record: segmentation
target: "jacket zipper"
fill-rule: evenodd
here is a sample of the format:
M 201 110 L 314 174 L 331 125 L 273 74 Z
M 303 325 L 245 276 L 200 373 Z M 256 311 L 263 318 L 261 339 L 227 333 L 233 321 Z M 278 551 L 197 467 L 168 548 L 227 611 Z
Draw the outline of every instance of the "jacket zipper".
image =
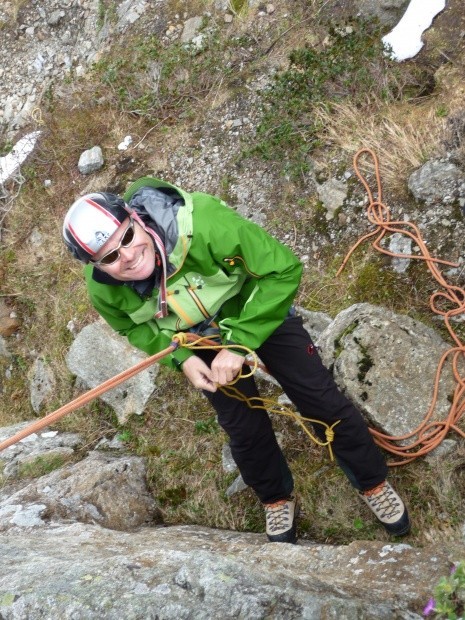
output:
M 249 269 L 244 259 L 240 256 L 236 255 L 237 256 L 223 258 L 223 262 L 224 262 L 228 263 L 231 267 L 235 265 L 236 261 L 241 261 L 245 270 L 252 276 L 256 278 L 260 278 L 260 276 Z
M 190 286 L 186 287 L 189 294 L 200 311 L 205 318 L 210 318 L 210 315 L 198 297 L 195 292 L 194 293 L 195 289 L 196 288 Z

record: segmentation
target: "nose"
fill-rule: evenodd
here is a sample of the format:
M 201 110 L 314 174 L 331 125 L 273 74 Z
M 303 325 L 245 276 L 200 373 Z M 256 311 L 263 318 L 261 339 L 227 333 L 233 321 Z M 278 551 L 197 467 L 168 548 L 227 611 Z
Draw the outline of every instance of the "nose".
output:
M 134 254 L 134 249 L 133 245 L 128 247 L 121 247 L 119 251 L 120 251 L 120 256 L 121 262 L 125 263 L 130 262 L 132 261 Z

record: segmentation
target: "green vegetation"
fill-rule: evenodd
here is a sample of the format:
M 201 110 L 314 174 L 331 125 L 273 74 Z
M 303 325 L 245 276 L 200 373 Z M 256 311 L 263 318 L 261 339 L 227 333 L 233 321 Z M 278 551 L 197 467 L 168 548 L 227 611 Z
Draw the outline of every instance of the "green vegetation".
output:
M 450 575 L 442 577 L 434 589 L 434 598 L 430 599 L 424 609 L 424 616 L 429 616 L 435 620 L 460 620 L 463 616 L 465 609 L 465 562 L 462 561 L 452 565 Z
M 96 78 L 101 84 L 98 94 L 106 105 L 116 106 L 122 111 L 136 117 L 143 117 L 148 121 L 171 126 L 175 122 L 188 119 L 220 80 L 227 78 L 229 72 L 227 67 L 218 65 L 217 59 L 228 44 L 217 37 L 214 31 L 206 29 L 203 33 L 204 37 L 200 49 L 192 44 L 183 44 L 176 42 L 169 46 L 164 46 L 156 35 L 142 36 L 132 42 L 130 47 L 123 56 L 117 51 L 111 52 L 94 65 L 93 70 Z
M 356 21 L 348 26 L 333 27 L 317 45 L 311 45 L 291 51 L 288 70 L 277 73 L 271 86 L 264 94 L 264 108 L 263 119 L 258 129 L 258 143 L 252 150 L 267 159 L 286 159 L 290 168 L 299 174 L 308 172 L 308 154 L 322 145 L 324 130 L 321 121 L 314 111 L 322 106 L 330 111 L 333 105 L 349 99 L 353 106 L 366 107 L 380 101 L 392 101 L 405 95 L 399 91 L 398 71 L 384 53 L 379 28 L 375 25 L 361 21 Z
M 31 460 L 22 464 L 18 474 L 20 478 L 38 478 L 62 467 L 69 459 L 64 456 L 63 454 L 50 452 L 40 456 L 38 456 Z
M 201 45 L 184 45 L 160 31 L 116 37 L 85 79 L 70 73 L 56 95 L 51 85 L 44 92 L 40 143 L 22 172 L 28 177 L 5 220 L 0 251 L 0 293 L 22 323 L 18 336 L 6 338 L 11 357 L 0 360 L 1 426 L 32 418 L 27 375 L 36 354 L 48 359 L 58 382 L 54 398 L 43 415 L 79 394 L 64 360 L 73 336 L 66 327 L 72 319 L 77 332 L 97 318 L 87 299 L 80 267 L 64 250 L 60 236 L 62 216 L 72 200 L 92 187 L 120 192 L 135 175 L 160 173 L 175 176 L 170 157 L 194 158 L 202 152 L 203 131 L 212 133 L 221 157 L 231 145 L 223 119 L 242 115 L 245 88 L 255 96 L 251 117 L 259 116 L 258 134 L 244 127 L 244 139 L 231 164 L 209 175 L 208 186 L 187 188 L 212 191 L 232 204 L 242 171 L 263 169 L 263 188 L 273 196 L 264 210 L 269 228 L 298 252 L 310 254 L 298 299 L 301 306 L 333 315 L 355 303 L 368 302 L 429 321 L 428 298 L 434 287 L 423 264 L 413 263 L 405 274 L 394 273 L 388 260 L 366 246 L 359 247 L 338 278 L 334 276 L 353 241 L 335 216 L 330 222 L 311 185 L 311 174 L 321 181 L 349 169 L 354 152 L 362 145 L 372 145 L 382 156 L 382 177 L 391 198 L 409 207 L 401 190 L 409 171 L 437 147 L 444 120 L 454 120 L 455 140 L 463 139 L 463 119 L 454 116 L 446 93 L 435 99 L 429 66 L 410 63 L 395 65 L 382 54 L 379 26 L 358 21 L 330 25 L 318 17 L 325 0 L 292 0 L 292 11 L 276 3 L 276 13 L 262 29 L 259 16 L 242 0 L 231 1 L 234 23 L 225 25 L 207 0 L 186 3 L 172 0 L 166 24 L 182 24 L 174 15 L 211 13 L 203 22 Z M 99 400 L 63 419 L 58 428 L 83 434 L 87 450 L 104 438 L 118 437 L 127 451 L 146 458 L 150 490 L 161 504 L 166 523 L 195 523 L 214 527 L 263 532 L 263 510 L 250 490 L 229 498 L 226 492 L 238 473 L 224 473 L 220 457 L 225 439 L 205 398 L 187 386 L 183 375 L 160 370 L 155 391 L 143 416 L 133 416 L 121 426 L 110 408 Z M 297 424 L 281 415 L 271 416 L 292 469 L 303 504 L 300 536 L 317 542 L 346 543 L 356 539 L 390 539 L 356 497 L 352 488 L 325 450 L 313 445 Z M 393 484 L 407 497 L 415 528 L 407 542 L 415 544 L 454 539 L 463 520 L 465 454 L 461 445 L 449 460 L 413 463 L 392 473 Z M 99 141 L 106 152 L 103 172 L 84 178 L 76 171 L 80 153 Z M 135 166 L 124 171 L 116 145 L 129 133 L 140 146 L 129 152 Z M 31 464 L 23 475 L 40 475 L 60 466 L 60 459 Z M 99 0 L 99 27 L 115 19 L 112 0 Z M 44 238 L 41 247 L 29 245 L 30 235 L 37 229 Z M 369 369 L 370 359 L 362 359 L 359 370 L 363 379 Z M 257 91 L 270 74 L 270 66 L 276 69 L 267 88 Z M 351 196 L 361 191 L 357 181 L 349 181 Z M 1 145 L 0 156 L 13 148 L 8 140 Z M 263 385 L 265 396 L 277 397 L 276 390 Z M 355 215 L 363 219 L 362 208 L 355 207 Z M 19 10 L 24 0 L 12 3 Z

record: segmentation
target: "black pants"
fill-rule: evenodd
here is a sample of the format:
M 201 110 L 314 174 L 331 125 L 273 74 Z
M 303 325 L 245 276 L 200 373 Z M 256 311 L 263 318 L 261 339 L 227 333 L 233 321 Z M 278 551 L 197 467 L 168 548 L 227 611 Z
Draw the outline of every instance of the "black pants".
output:
M 371 489 L 386 478 L 387 468 L 383 456 L 375 444 L 364 420 L 357 408 L 340 392 L 328 370 L 324 367 L 309 335 L 303 327 L 301 317 L 294 316 L 288 318 L 256 351 L 272 376 L 277 380 L 303 417 L 313 418 L 331 425 L 340 420 L 334 430 L 335 436 L 332 446 L 338 462 L 354 487 L 363 490 Z M 213 393 L 204 391 L 217 413 L 219 423 L 229 436 L 232 455 L 246 484 L 252 488 L 262 502 L 272 502 L 289 496 L 293 489 L 292 475 L 277 442 L 268 414 L 262 409 L 251 410 L 245 403 L 227 396 L 220 391 Z M 248 397 L 259 396 L 254 379 L 250 377 L 236 382 L 235 387 Z M 199 350 L 196 354 L 209 364 L 213 360 L 215 352 Z M 316 434 L 325 442 L 324 427 L 318 424 L 314 428 Z

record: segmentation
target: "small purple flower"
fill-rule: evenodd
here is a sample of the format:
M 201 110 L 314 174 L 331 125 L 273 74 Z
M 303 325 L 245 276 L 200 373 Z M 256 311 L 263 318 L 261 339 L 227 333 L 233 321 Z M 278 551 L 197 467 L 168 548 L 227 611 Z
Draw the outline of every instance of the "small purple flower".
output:
M 423 611 L 424 616 L 426 616 L 430 614 L 435 608 L 435 602 L 434 598 L 430 598 L 428 602 Z
M 457 565 L 455 564 L 453 564 L 450 570 L 450 573 L 451 575 L 455 573 L 457 569 Z

